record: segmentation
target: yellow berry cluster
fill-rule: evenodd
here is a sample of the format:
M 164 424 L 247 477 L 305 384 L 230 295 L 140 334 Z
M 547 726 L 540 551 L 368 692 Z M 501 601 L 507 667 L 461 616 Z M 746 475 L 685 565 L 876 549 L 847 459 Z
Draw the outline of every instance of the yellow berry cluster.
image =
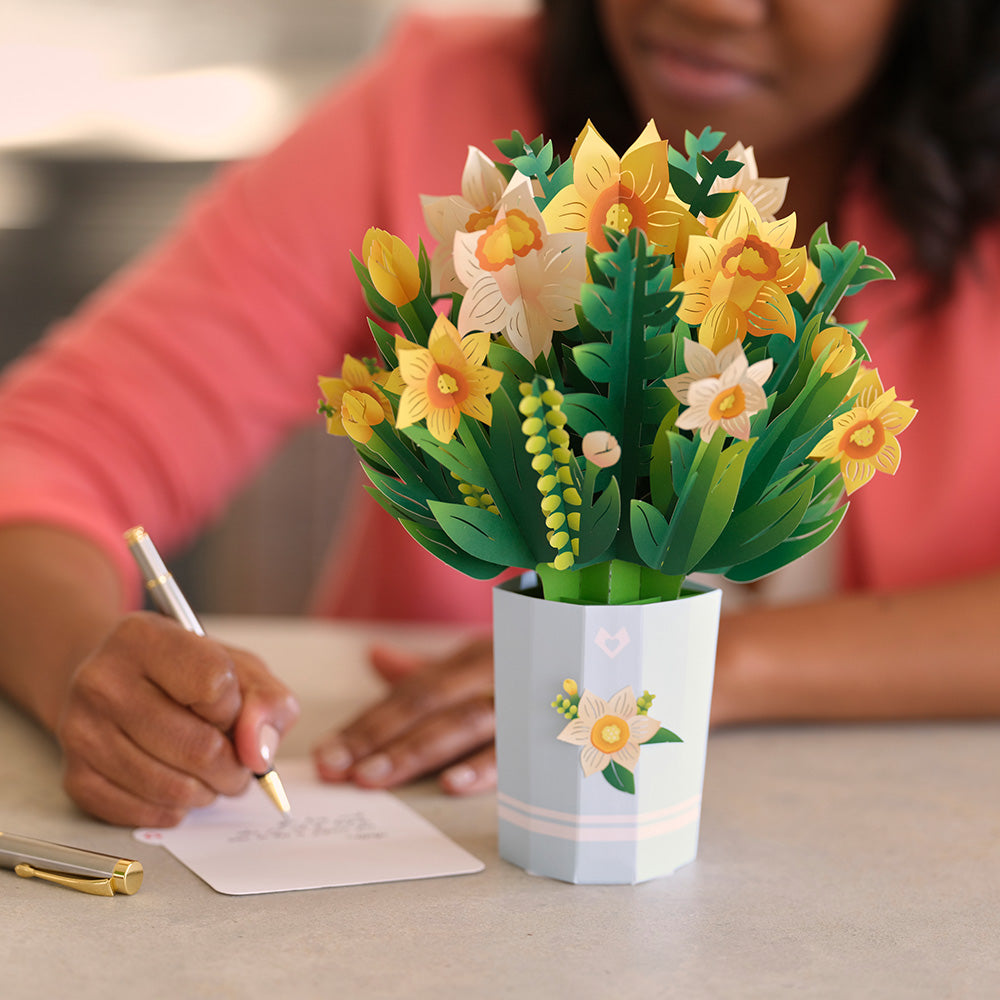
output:
M 472 507 L 477 507 L 485 509 L 499 516 L 499 511 L 490 493 L 483 487 L 468 483 L 455 473 L 451 472 L 452 478 L 459 482 L 459 492 L 463 495 L 465 505 Z
M 643 695 L 637 698 L 637 710 L 639 714 L 647 714 L 656 696 L 652 694 L 647 690 L 644 690 Z
M 556 698 L 550 705 L 556 709 L 558 713 L 568 719 L 576 718 L 578 711 L 578 706 L 569 699 L 560 694 Z
M 570 720 L 577 717 L 580 698 L 576 682 L 568 677 L 563 684 L 563 690 L 566 694 L 558 694 L 551 705 L 561 715 Z
M 533 456 L 532 467 L 539 476 L 537 487 L 542 496 L 541 508 L 546 517 L 547 539 L 557 554 L 550 565 L 559 571 L 572 567 L 579 552 L 580 507 L 582 500 L 572 475 L 570 439 L 565 427 L 567 419 L 561 408 L 564 396 L 555 388 L 553 380 L 538 376 L 531 382 L 521 383 L 520 413 L 524 416 L 522 431 L 527 438 L 525 448 Z

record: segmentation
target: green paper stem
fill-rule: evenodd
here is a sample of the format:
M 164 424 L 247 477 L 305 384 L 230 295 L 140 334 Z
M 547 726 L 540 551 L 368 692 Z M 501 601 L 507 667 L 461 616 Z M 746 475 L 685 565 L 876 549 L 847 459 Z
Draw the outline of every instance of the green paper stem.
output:
M 405 480 L 411 478 L 428 485 L 429 471 L 403 442 L 396 431 L 387 420 L 372 426 L 373 435 L 367 444 L 367 448 L 395 471 L 400 478 Z M 404 477 L 403 468 L 407 473 Z
M 566 603 L 600 605 L 626 605 L 674 600 L 680 597 L 684 576 L 673 576 L 661 573 L 639 564 L 616 559 L 578 569 L 558 570 L 544 563 L 536 566 L 545 599 Z
M 431 302 L 422 292 L 411 302 L 398 307 L 399 320 L 401 324 L 409 334 L 409 339 L 423 347 L 427 347 L 430 331 L 438 317 Z

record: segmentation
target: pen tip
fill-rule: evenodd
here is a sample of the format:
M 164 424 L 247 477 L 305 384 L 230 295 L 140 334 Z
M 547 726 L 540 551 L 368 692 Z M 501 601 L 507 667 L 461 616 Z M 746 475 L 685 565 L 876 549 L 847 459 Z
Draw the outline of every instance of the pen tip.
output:
M 259 782 L 274 804 L 283 815 L 290 815 L 290 806 L 282 783 L 276 771 L 272 770 L 260 775 L 256 775 Z

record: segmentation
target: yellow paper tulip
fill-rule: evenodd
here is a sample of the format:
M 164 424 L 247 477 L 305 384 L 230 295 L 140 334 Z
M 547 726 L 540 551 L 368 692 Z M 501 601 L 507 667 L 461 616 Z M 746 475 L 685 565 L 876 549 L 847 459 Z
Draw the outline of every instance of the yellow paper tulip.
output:
M 375 288 L 385 299 L 398 308 L 411 302 L 420 294 L 421 284 L 416 257 L 402 239 L 372 226 L 365 234 L 362 250 L 362 257 Z

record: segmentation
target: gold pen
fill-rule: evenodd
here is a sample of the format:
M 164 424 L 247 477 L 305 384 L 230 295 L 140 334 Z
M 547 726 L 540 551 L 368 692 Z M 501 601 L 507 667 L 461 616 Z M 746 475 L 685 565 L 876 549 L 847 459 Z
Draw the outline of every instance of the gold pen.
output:
M 142 526 L 135 526 L 124 533 L 125 540 L 140 569 L 151 597 L 158 610 L 174 619 L 186 630 L 200 636 L 205 636 L 204 630 L 173 577 L 167 570 L 151 539 Z M 274 768 L 255 776 L 280 812 L 288 815 L 290 807 L 282 782 Z
M 140 862 L 31 838 L 0 832 L 0 867 L 11 869 L 22 878 L 37 878 L 93 895 L 112 896 L 116 894 L 133 894 L 141 887 L 144 871 Z

